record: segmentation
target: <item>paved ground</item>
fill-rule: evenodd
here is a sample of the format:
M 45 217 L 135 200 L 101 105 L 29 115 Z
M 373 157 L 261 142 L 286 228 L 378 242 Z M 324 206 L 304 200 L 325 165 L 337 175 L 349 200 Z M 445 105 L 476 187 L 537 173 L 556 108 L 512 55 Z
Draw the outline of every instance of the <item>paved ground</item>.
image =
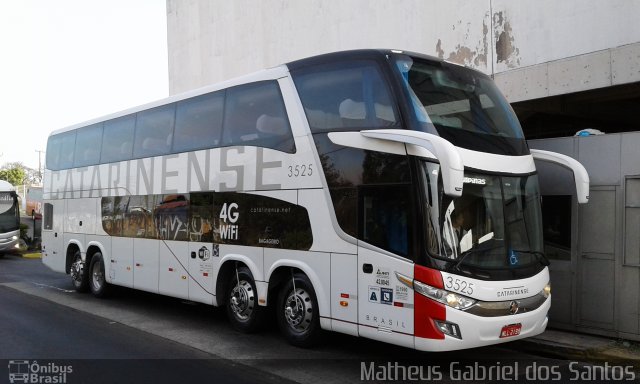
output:
M 0 350 L 0 359 L 25 358 L 75 359 L 83 357 L 104 359 L 117 356 L 136 359 L 163 357 L 175 347 L 177 352 L 169 357 L 192 359 L 188 353 L 222 362 L 222 368 L 207 367 L 213 377 L 228 378 L 227 374 L 234 371 L 245 372 L 255 381 L 268 381 L 275 377 L 302 383 L 340 383 L 379 379 L 393 379 L 390 374 L 406 374 L 409 366 L 418 367 L 424 378 L 430 378 L 435 382 L 458 382 L 462 380 L 481 382 L 541 379 L 550 382 L 569 382 L 573 379 L 603 382 L 612 377 L 602 376 L 610 371 L 630 376 L 625 365 L 607 368 L 601 372 L 595 372 L 593 367 L 582 359 L 568 360 L 535 351 L 531 353 L 519 343 L 445 353 L 424 353 L 363 339 L 332 333 L 326 335 L 323 345 L 313 350 L 303 350 L 289 346 L 279 335 L 273 324 L 259 334 L 245 335 L 233 331 L 227 323 L 223 310 L 127 289 L 119 289 L 111 299 L 99 300 L 89 295 L 74 292 L 67 276 L 50 271 L 38 261 L 10 256 L 0 260 L 0 290 L 9 297 L 0 302 L 1 312 L 7 312 L 24 302 L 26 307 L 35 308 L 42 306 L 44 311 L 23 322 L 19 311 L 6 322 L 22 324 L 12 332 L 23 333 L 32 328 L 29 338 L 19 339 L 24 348 L 20 356 L 5 354 L 5 343 Z M 113 328 L 119 335 L 133 334 L 130 342 L 109 347 L 103 346 L 104 336 L 92 336 Z M 156 350 L 142 346 L 144 337 L 163 338 L 167 344 Z M 76 339 L 86 340 L 86 347 L 69 349 Z M 144 360 L 148 364 L 161 368 L 171 366 L 172 362 L 157 364 Z M 63 338 L 47 339 L 47 333 L 63 334 Z M 160 368 L 152 377 L 166 377 Z M 95 363 L 101 370 L 107 364 L 100 360 Z M 131 345 L 131 354 L 115 352 L 121 348 L 127 351 Z M 62 331 L 61 324 L 71 324 L 70 330 Z M 88 331 L 93 323 L 99 324 L 98 330 Z M 259 372 L 259 377 L 251 376 L 250 372 Z M 224 367 L 236 367 L 228 372 Z

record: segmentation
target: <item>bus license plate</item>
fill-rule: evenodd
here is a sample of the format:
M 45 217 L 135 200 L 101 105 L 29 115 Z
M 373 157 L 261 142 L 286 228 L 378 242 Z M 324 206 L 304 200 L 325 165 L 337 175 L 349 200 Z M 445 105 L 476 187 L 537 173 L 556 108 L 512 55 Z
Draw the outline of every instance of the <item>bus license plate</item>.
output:
M 503 327 L 500 334 L 500 338 L 504 338 L 509 337 L 516 336 L 520 334 L 522 326 L 521 324 L 510 324 L 512 325 L 507 325 Z

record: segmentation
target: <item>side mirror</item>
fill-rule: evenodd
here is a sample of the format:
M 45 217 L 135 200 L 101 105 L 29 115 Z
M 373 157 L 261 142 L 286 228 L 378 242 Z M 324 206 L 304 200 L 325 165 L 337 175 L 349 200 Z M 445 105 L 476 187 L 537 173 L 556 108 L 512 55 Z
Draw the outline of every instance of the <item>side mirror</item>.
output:
M 532 149 L 530 151 L 534 159 L 537 160 L 551 162 L 562 166 L 569 169 L 573 172 L 575 181 L 578 203 L 583 204 L 587 203 L 589 198 L 589 186 L 590 182 L 588 173 L 581 163 L 569 156 L 554 152 Z
M 438 136 L 423 132 L 406 130 L 390 129 L 381 129 L 379 130 L 369 130 L 361 131 L 360 134 L 366 137 L 415 145 L 422 147 L 433 153 L 440 162 L 443 182 L 444 193 L 453 197 L 457 197 L 462 196 L 464 175 L 464 166 L 462 158 L 460 154 L 452 143 Z

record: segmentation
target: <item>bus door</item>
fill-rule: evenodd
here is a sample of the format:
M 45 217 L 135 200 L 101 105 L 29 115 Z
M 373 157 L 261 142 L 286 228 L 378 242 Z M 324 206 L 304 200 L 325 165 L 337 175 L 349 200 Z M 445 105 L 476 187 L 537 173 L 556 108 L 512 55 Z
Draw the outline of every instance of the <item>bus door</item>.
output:
M 413 348 L 413 333 L 414 329 L 413 314 L 413 292 L 398 280 L 397 273 L 412 279 L 414 267 L 412 262 L 397 255 L 406 254 L 409 241 L 409 204 L 405 201 L 408 194 L 404 186 L 359 187 L 359 216 L 360 220 L 359 237 L 369 243 L 358 247 L 359 334 L 366 337 Z
M 60 272 L 65 272 L 66 262 L 66 253 L 64 249 L 63 237 L 65 200 L 59 199 L 57 200 L 51 200 L 44 205 L 43 238 L 43 263 L 53 270 Z
M 218 258 L 218 244 L 198 242 L 189 242 L 190 253 L 189 260 L 189 273 L 191 277 L 189 280 L 189 299 L 193 301 L 211 304 L 213 303 L 214 282 L 214 278 L 217 274 L 219 256 Z
M 213 193 L 209 192 L 192 192 L 190 198 L 189 231 L 189 251 L 188 266 L 190 278 L 189 281 L 189 299 L 198 302 L 213 304 L 214 283 L 219 265 L 219 246 L 213 243 L 213 219 L 214 215 L 213 204 Z

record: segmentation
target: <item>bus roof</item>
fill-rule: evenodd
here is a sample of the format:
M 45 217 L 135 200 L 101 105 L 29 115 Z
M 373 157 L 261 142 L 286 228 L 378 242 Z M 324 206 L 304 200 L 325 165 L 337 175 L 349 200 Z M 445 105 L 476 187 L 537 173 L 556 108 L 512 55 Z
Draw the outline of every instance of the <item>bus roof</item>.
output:
M 100 117 L 52 131 L 49 136 L 113 119 L 186 99 L 222 89 L 251 82 L 277 79 L 286 76 L 290 69 L 297 69 L 307 66 L 330 62 L 353 60 L 379 60 L 393 54 L 405 54 L 418 57 L 436 62 L 449 62 L 439 58 L 418 53 L 408 51 L 389 49 L 361 49 L 357 50 L 350 50 L 328 53 L 305 58 L 231 79 L 178 94 L 162 99 Z
M 124 116 L 183 100 L 234 86 L 257 81 L 278 79 L 287 75 L 288 69 L 285 64 L 280 66 L 262 70 L 236 78 L 213 84 L 178 94 L 124 110 L 100 117 L 52 131 L 49 136 L 76 129 Z
M 0 180 L 0 192 L 15 191 L 15 187 L 13 185 L 6 181 L 2 180 Z

